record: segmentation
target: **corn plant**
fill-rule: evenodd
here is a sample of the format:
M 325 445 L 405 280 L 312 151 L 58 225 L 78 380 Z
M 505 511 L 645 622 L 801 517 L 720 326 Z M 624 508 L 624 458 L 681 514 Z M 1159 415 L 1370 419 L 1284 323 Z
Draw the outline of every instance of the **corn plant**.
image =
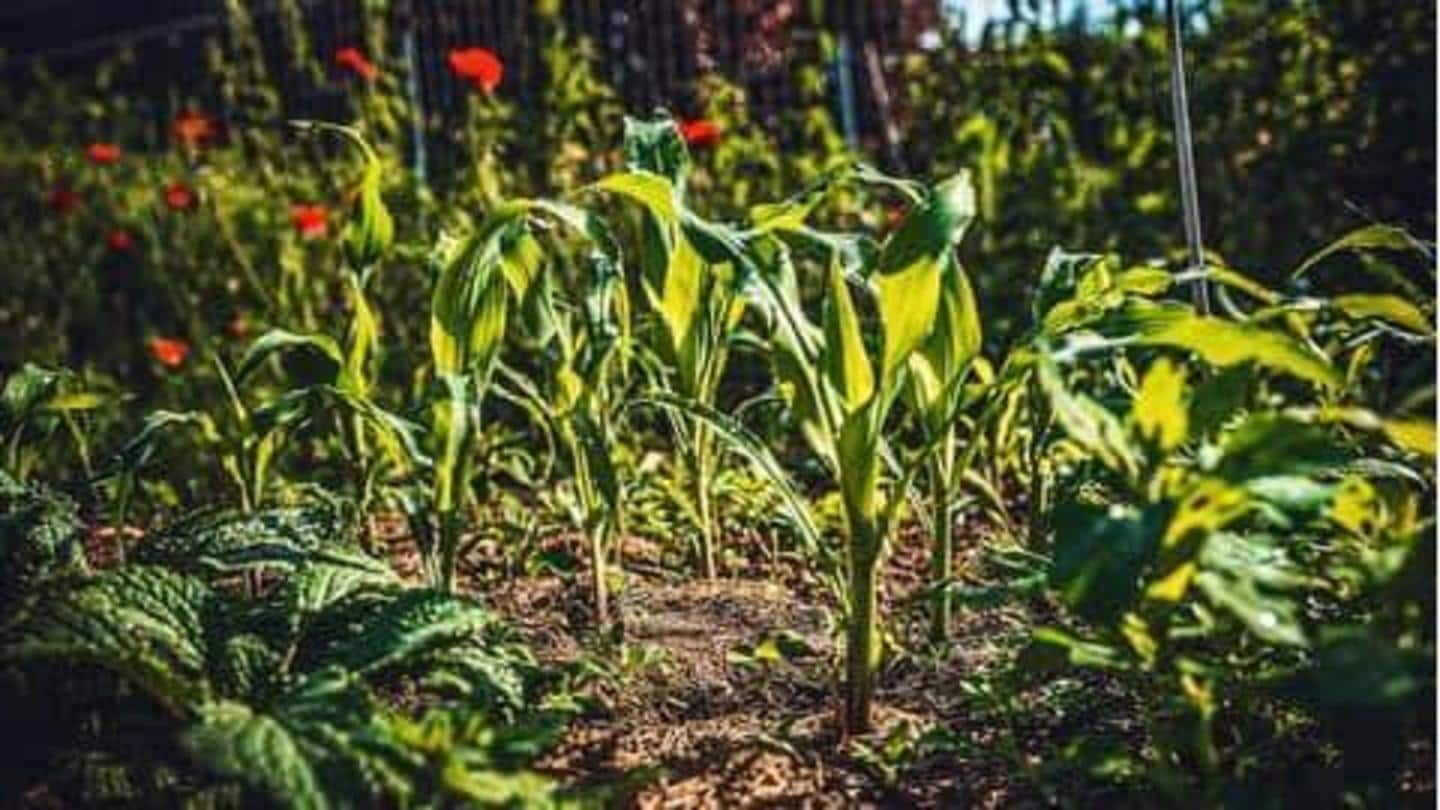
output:
M 549 273 L 534 284 L 524 308 L 540 315 L 531 335 L 532 343 L 545 350 L 536 383 L 519 370 L 502 365 L 499 369 L 512 400 L 525 404 L 557 444 L 572 474 L 579 513 L 577 522 L 586 534 L 596 618 L 601 627 L 610 623 L 606 560 L 624 529 L 620 484 L 613 459 L 615 425 L 627 352 L 629 310 L 624 281 L 614 256 L 597 249 L 588 258 L 589 274 L 571 282 L 589 291 L 579 306 L 557 299 Z
M 713 409 L 729 360 L 731 346 L 747 307 L 747 268 L 737 260 L 734 239 L 721 224 L 706 221 L 687 206 L 686 183 L 690 165 L 689 154 L 672 121 L 666 118 L 647 122 L 627 118 L 625 135 L 626 171 L 603 178 L 590 188 L 634 201 L 644 209 L 639 256 L 642 290 L 659 320 L 661 336 L 657 352 L 669 366 L 659 377 L 659 385 L 682 398 Z M 716 577 L 716 524 L 709 485 L 718 463 L 715 433 L 703 419 L 672 415 L 672 432 L 687 470 L 698 524 L 697 563 L 706 578 Z
M 446 246 L 432 298 L 430 345 L 437 392 L 430 404 L 430 432 L 434 450 L 434 466 L 430 482 L 429 519 L 421 522 L 419 537 L 431 580 L 447 590 L 453 587 L 462 521 L 462 509 L 473 464 L 475 442 L 482 427 L 480 407 L 500 355 L 512 314 L 525 302 L 544 267 L 545 254 L 532 229 L 536 220 L 556 221 L 589 240 L 602 258 L 599 265 L 609 267 L 596 282 L 602 288 L 613 282 L 613 268 L 618 267 L 618 248 L 600 220 L 569 204 L 537 200 L 519 200 L 499 205 L 472 235 Z M 597 608 L 604 596 L 597 590 Z
M 954 505 L 959 485 L 981 443 L 973 436 L 965 452 L 960 450 L 957 423 L 962 412 L 982 394 L 967 384 L 975 379 L 977 360 L 981 375 L 988 376 L 988 367 L 980 353 L 982 343 L 981 320 L 967 275 L 957 267 L 943 276 L 939 313 L 934 327 L 918 351 L 909 358 L 906 391 L 907 404 L 913 410 L 927 454 L 926 469 L 930 513 L 932 602 L 930 628 L 931 641 L 942 642 L 948 636 L 952 609 L 950 581 L 954 565 Z
M 923 190 L 911 211 L 869 265 L 861 268 L 874 292 L 881 333 L 878 354 L 867 347 L 847 275 L 838 256 L 832 256 L 827 273 L 827 302 L 820 334 L 801 328 L 803 314 L 792 306 L 775 317 L 776 379 L 816 451 L 828 462 L 839 488 L 846 518 L 846 634 L 845 727 L 855 734 L 869 730 L 876 675 L 881 658 L 877 608 L 877 569 L 905 498 L 913 468 L 887 493 L 882 486 L 882 458 L 887 416 L 903 388 L 910 363 L 933 363 L 926 349 L 960 367 L 966 362 L 965 336 L 977 334 L 974 309 L 955 300 L 969 286 L 952 251 L 973 216 L 974 196 L 967 173 Z
M 822 566 L 836 569 L 832 586 L 843 604 L 845 634 L 843 704 L 838 713 L 846 733 L 862 734 L 871 728 L 873 699 L 882 656 L 877 576 L 889 536 L 899 520 L 910 488 L 929 453 L 895 463 L 897 475 L 885 486 L 887 418 L 903 392 L 910 363 L 938 336 L 974 334 L 974 307 L 944 305 L 947 288 L 953 294 L 966 286 L 953 250 L 974 215 L 973 190 L 966 172 L 926 188 L 895 182 L 861 167 L 840 172 L 786 203 L 762 207 L 753 212 L 754 227 L 728 242 L 725 231 L 712 233 L 741 269 L 749 271 L 772 324 L 771 361 L 777 386 L 807 441 L 837 484 L 845 518 L 845 538 L 839 559 L 824 549 L 816 524 L 782 468 L 758 439 L 712 409 L 673 398 L 660 398 L 661 405 L 707 421 L 781 486 L 787 509 Z M 915 204 L 894 234 L 876 251 L 867 238 L 816 231 L 803 222 L 834 182 L 855 179 L 892 184 L 911 196 Z M 825 308 L 820 328 L 813 324 L 801 306 L 788 241 L 819 249 L 827 260 Z M 869 347 L 851 289 L 853 283 L 873 291 L 880 329 L 878 352 Z

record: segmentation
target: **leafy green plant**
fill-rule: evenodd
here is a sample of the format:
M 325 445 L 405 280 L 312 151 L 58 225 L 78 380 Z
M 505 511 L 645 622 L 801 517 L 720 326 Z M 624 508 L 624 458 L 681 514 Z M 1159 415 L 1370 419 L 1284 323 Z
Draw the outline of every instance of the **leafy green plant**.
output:
M 538 670 L 524 649 L 510 641 L 496 617 L 470 600 L 401 585 L 386 565 L 365 555 L 344 523 L 323 509 L 251 513 L 228 519 L 209 517 L 176 527 L 134 564 L 85 576 L 83 572 L 37 585 L 21 610 L 8 613 L 0 637 L 0 665 L 12 687 L 5 694 L 14 718 L 24 723 L 42 716 L 14 701 L 61 701 L 82 674 L 55 678 L 56 667 L 103 675 L 119 705 L 149 706 L 161 712 L 158 733 L 173 735 L 171 791 L 207 790 L 215 778 L 243 787 L 240 796 L 297 807 L 327 807 L 367 798 L 412 804 L 444 798 L 503 804 L 539 804 L 552 794 L 545 780 L 517 771 L 547 739 L 554 717 L 532 710 Z M 128 757 L 113 744 L 135 730 L 128 714 L 109 710 L 98 721 L 59 728 L 30 727 L 38 746 L 56 756 L 74 745 L 106 751 L 124 767 Z M 388 706 L 383 695 L 401 683 L 425 696 L 428 709 L 417 719 Z M 245 599 L 227 585 L 238 572 L 262 572 L 270 584 L 261 595 Z
M 1226 301 L 1238 319 L 1196 315 L 1188 306 L 1150 298 L 1167 290 L 1172 280 L 1140 269 L 1119 272 L 1107 258 L 1057 259 L 1046 275 L 1055 280 L 1030 351 L 1016 352 L 1000 378 L 1015 386 L 1030 378 L 1042 397 L 1043 418 L 1057 425 L 1045 451 L 1060 488 L 1046 523 L 1054 537 L 1049 586 L 1085 628 L 1079 632 L 1058 628 L 1039 629 L 1021 664 L 1039 674 L 1086 667 L 1122 674 L 1158 704 L 1150 731 L 1158 754 L 1139 758 L 1155 788 L 1174 796 L 1196 790 L 1215 801 L 1241 784 L 1242 730 L 1261 704 L 1300 695 L 1323 713 L 1354 698 L 1335 698 L 1343 660 L 1364 647 L 1390 684 L 1372 691 L 1401 703 L 1426 699 L 1424 655 L 1431 643 L 1416 624 L 1377 623 L 1372 629 L 1335 626 L 1337 608 L 1387 590 L 1402 571 L 1426 565 L 1421 524 L 1403 505 L 1434 485 L 1427 465 L 1435 454 L 1433 424 L 1379 417 L 1361 405 L 1340 403 L 1345 379 L 1318 346 L 1332 330 L 1350 332 L 1354 312 L 1337 304 L 1321 320 L 1281 316 L 1299 312 L 1282 297 L 1223 267 L 1207 270 L 1225 298 L 1239 289 L 1263 302 L 1251 314 Z M 1404 735 L 1402 722 L 1371 730 L 1354 756 L 1355 786 L 1374 784 L 1359 776 L 1378 749 L 1393 752 Z M 1390 469 L 1381 497 L 1366 479 L 1377 469 Z M 1433 612 L 1433 601 L 1420 598 L 1409 621 Z M 1076 379 L 1085 380 L 1102 398 L 1076 391 Z M 1342 536 L 1367 536 L 1364 551 Z M 1149 358 L 1143 374 L 1130 365 L 1138 357 Z M 1198 366 L 1175 361 L 1175 353 L 1198 359 Z M 1378 771 L 1394 772 L 1394 755 Z
M 27 364 L 8 376 L 0 393 L 0 433 L 4 442 L 4 469 L 23 481 L 37 462 L 40 447 L 62 428 L 74 444 L 84 469 L 88 472 L 91 466 L 89 437 L 78 421 L 82 414 L 105 406 L 110 398 L 96 388 L 86 384 L 82 376 L 66 369 L 47 369 L 31 364 Z

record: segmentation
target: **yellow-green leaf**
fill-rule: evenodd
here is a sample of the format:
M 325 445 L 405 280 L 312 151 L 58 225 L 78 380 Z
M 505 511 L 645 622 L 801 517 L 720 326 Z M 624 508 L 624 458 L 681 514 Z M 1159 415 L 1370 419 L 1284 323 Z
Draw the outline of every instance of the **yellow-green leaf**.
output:
M 1145 375 L 1134 403 L 1132 413 L 1139 435 L 1163 451 L 1172 450 L 1185 440 L 1188 432 L 1188 407 L 1186 391 L 1186 368 L 1162 357 L 1152 364 Z
M 931 332 L 940 306 L 941 274 L 952 248 L 960 239 L 975 213 L 975 196 L 968 172 L 963 172 L 930 190 L 923 201 L 913 209 L 886 243 L 880 255 L 874 281 L 884 337 L 880 373 L 882 384 L 888 386 L 906 359 Z
M 610 174 L 595 183 L 589 188 L 623 195 L 646 207 L 657 219 L 664 223 L 672 223 L 678 220 L 678 211 L 674 188 L 668 180 L 660 175 L 644 171 L 631 171 Z
M 1339 388 L 1343 383 L 1343 376 L 1326 359 L 1285 334 L 1249 324 L 1239 323 L 1216 317 L 1196 316 L 1158 321 L 1152 329 L 1141 332 L 1137 339 L 1143 344 L 1168 346 L 1192 351 L 1210 365 L 1225 367 L 1252 362 L 1291 374 L 1329 388 Z
M 1404 251 L 1417 249 L 1415 241 L 1404 229 L 1381 224 L 1374 224 L 1354 230 L 1308 257 L 1292 274 L 1292 278 L 1301 276 L 1321 261 L 1338 252 L 1355 250 L 1359 251 L 1379 249 L 1383 250 Z
M 846 413 L 854 412 L 864 405 L 874 393 L 875 383 L 869 359 L 866 354 L 859 322 L 844 274 L 837 263 L 832 262 L 828 275 L 829 302 L 824 323 L 825 343 L 823 366 L 827 377 L 838 393 Z
M 1369 318 L 1376 318 L 1419 334 L 1435 335 L 1435 331 L 1433 321 L 1412 303 L 1396 295 L 1378 294 L 1349 294 L 1336 296 L 1332 300 L 1333 304 L 1349 317 L 1358 319 Z

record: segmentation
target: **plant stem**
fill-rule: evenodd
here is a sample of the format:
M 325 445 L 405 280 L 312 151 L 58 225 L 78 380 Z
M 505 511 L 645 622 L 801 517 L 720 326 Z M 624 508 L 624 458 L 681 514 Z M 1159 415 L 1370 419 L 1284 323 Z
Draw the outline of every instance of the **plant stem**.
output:
M 930 469 L 932 525 L 931 584 L 933 588 L 930 639 L 935 644 L 943 643 L 949 637 L 952 609 L 952 599 L 948 584 L 953 568 L 953 523 L 954 513 L 951 500 L 951 469 L 949 452 L 953 447 L 953 434 L 932 460 Z
M 848 735 L 868 733 L 872 724 L 871 711 L 880 656 L 880 648 L 877 624 L 878 613 L 876 571 L 879 543 L 874 530 L 868 527 L 856 527 L 853 531 L 858 535 L 852 539 L 856 552 L 851 559 L 849 606 L 850 612 L 847 630 L 844 732 Z
M 590 548 L 592 581 L 597 626 L 604 628 L 610 624 L 605 562 L 605 530 L 603 521 L 593 521 L 588 531 Z
M 430 578 L 432 582 L 437 582 L 441 590 L 447 593 L 454 593 L 456 565 L 459 543 L 459 528 L 461 523 L 457 510 L 451 509 L 438 514 L 439 527 L 438 571 L 432 571 Z
M 696 443 L 692 472 L 700 524 L 700 561 L 703 574 L 708 581 L 716 578 L 715 552 L 715 534 L 714 519 L 709 489 L 712 475 L 708 449 L 705 442 L 708 437 L 708 428 L 697 424 L 695 433 Z

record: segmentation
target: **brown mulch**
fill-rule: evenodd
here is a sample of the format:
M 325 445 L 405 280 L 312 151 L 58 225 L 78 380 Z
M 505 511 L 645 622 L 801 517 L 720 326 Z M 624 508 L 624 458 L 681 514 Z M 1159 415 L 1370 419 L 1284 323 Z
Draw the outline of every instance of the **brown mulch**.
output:
M 573 723 L 559 746 L 538 767 L 567 785 L 605 790 L 613 804 L 646 808 L 693 807 L 1008 807 L 1039 804 L 1033 791 L 1016 785 L 1003 751 L 925 754 L 889 773 L 864 752 L 916 742 L 923 734 L 966 725 L 969 700 L 958 682 L 980 667 L 993 665 L 1019 619 L 999 611 L 970 613 L 958 622 L 950 654 L 938 660 L 923 655 L 905 656 L 886 673 L 877 703 L 877 731 L 863 738 L 841 742 L 832 712 L 838 700 L 829 607 L 805 583 L 795 587 L 764 579 L 677 580 L 666 576 L 630 573 L 617 603 L 625 647 L 593 637 L 582 575 L 569 582 L 553 576 L 518 578 L 486 594 L 491 604 L 504 613 L 546 664 L 570 665 L 590 650 L 615 663 L 612 677 L 595 680 L 587 688 L 597 707 Z M 753 661 L 757 646 L 781 633 L 792 655 L 763 663 Z M 888 601 L 902 602 L 919 572 L 905 569 L 886 581 L 902 583 Z M 911 568 L 906 554 L 897 554 L 890 565 Z M 1000 733 L 982 730 L 968 736 L 983 741 Z

